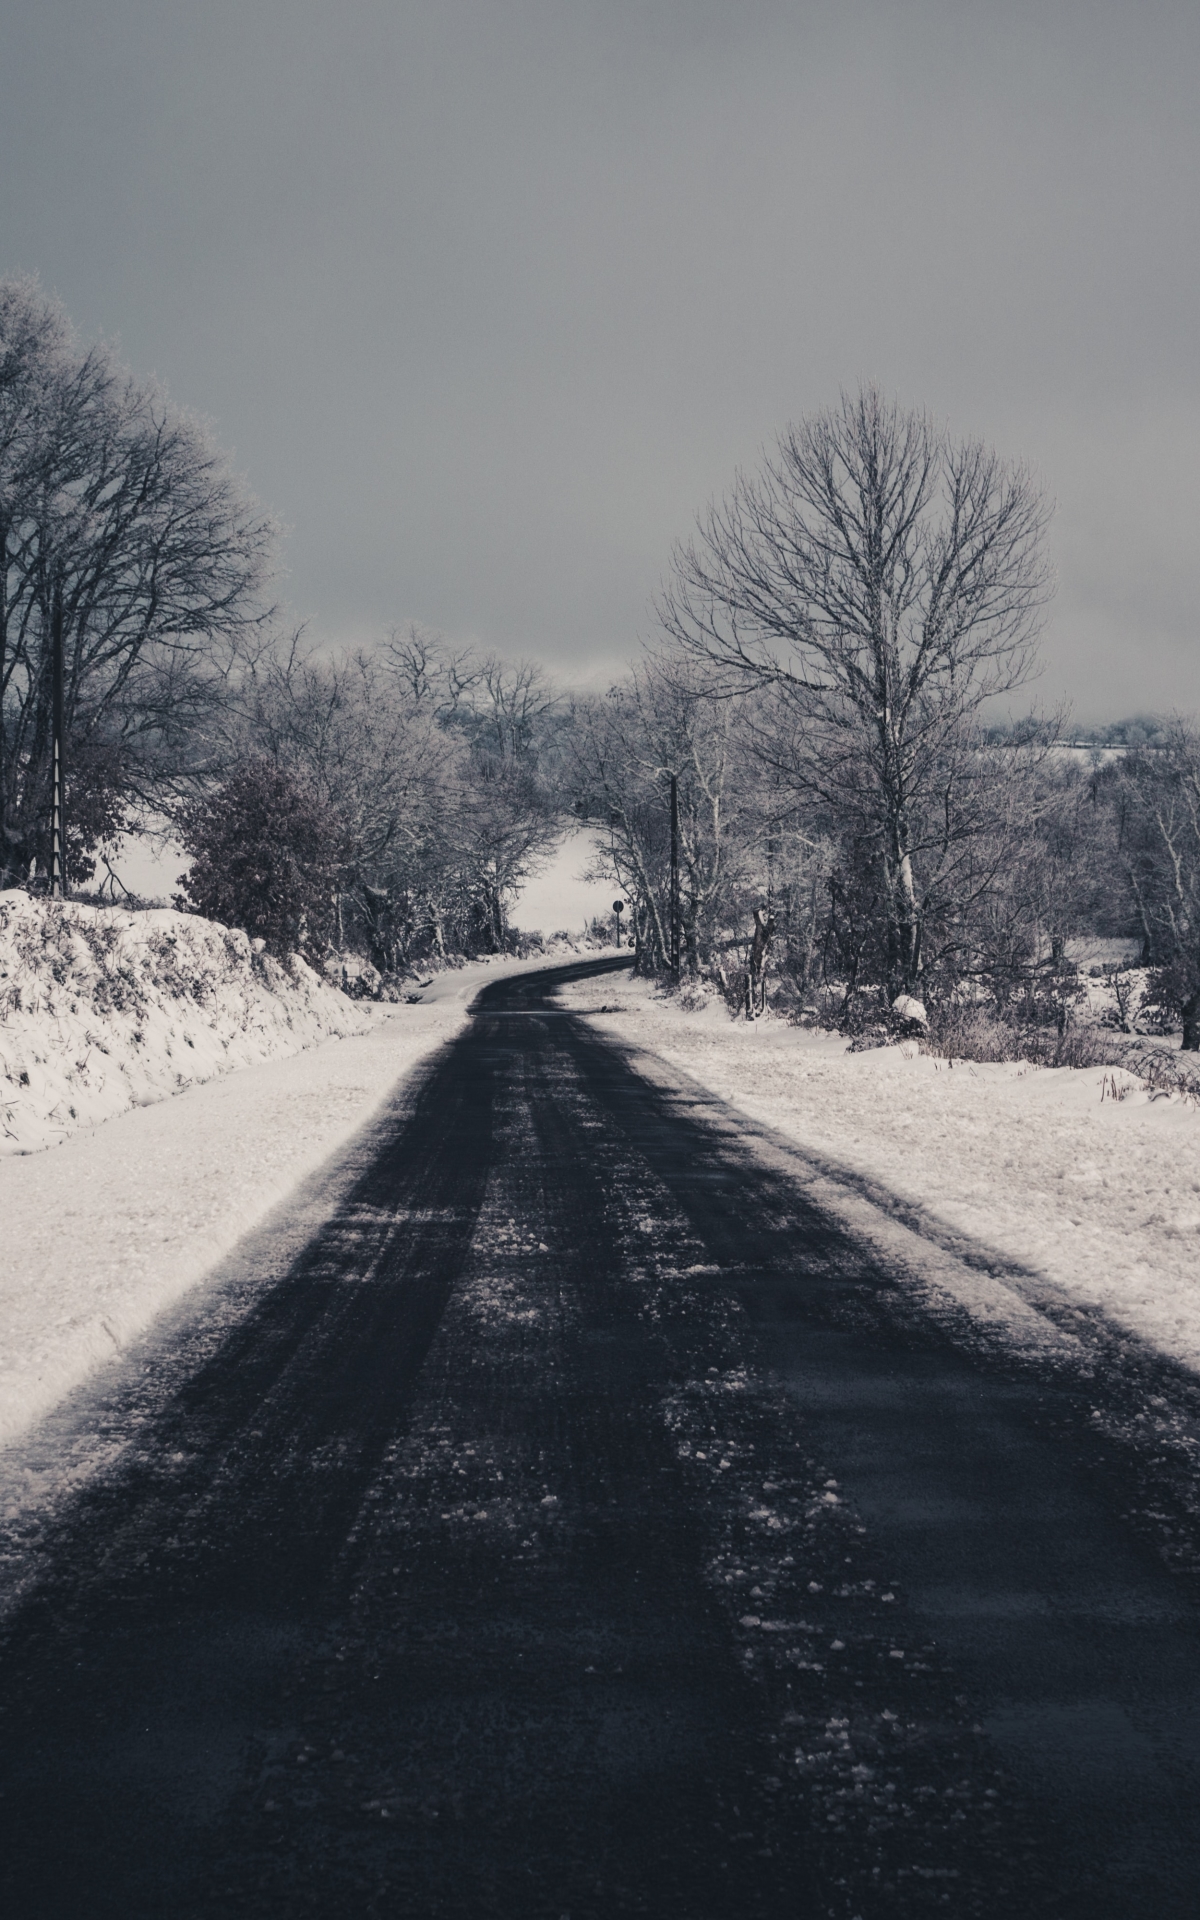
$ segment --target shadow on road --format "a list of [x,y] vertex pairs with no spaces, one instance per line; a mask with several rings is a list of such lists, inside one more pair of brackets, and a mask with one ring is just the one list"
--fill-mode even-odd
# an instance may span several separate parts
[[423,1915],[713,1920],[859,1914],[1191,1916],[1200,1858],[1200,1703],[1194,1594],[1129,1525],[1120,1475],[1044,1378],[964,1352],[791,1183],[644,1080],[584,1022],[553,1006],[559,984],[629,963],[610,959],[497,981],[380,1130],[377,1154],[307,1248],[157,1411],[136,1448],[67,1510],[3,1639],[0,1885],[15,1916]]

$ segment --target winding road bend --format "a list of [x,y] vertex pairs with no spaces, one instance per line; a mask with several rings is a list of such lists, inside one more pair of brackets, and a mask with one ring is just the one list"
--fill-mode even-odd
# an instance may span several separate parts
[[500,980],[481,993],[468,1026],[376,1123],[352,1189],[300,1256],[184,1367],[107,1473],[84,1486],[47,1526],[34,1573],[5,1617],[0,1675],[0,1897],[9,1920],[186,1920],[192,1916],[499,1916],[501,1920],[797,1920],[927,1914],[1176,1920],[1200,1912],[1200,1698],[1195,1575],[1130,1520],[1131,1486],[1092,1428],[1104,1383],[1069,1391],[1033,1366],[971,1352],[780,1174],[711,1124],[703,1103],[647,1082],[618,1047],[554,1004],[553,989],[608,962]]

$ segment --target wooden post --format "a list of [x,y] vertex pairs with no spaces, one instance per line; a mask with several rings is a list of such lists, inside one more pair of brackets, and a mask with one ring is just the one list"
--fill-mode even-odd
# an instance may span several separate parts
[[670,778],[671,851],[670,862],[670,929],[671,945],[670,966],[675,979],[679,979],[681,959],[680,948],[681,942],[679,880],[679,838],[678,785],[676,773],[671,773]]
[[64,780],[65,776],[63,622],[61,585],[56,585],[53,595],[51,621],[52,669],[52,772],[50,874],[51,897],[61,901],[66,895]]

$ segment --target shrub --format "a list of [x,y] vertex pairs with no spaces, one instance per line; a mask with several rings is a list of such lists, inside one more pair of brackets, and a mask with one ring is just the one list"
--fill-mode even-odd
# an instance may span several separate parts
[[174,904],[262,939],[268,952],[281,959],[293,950],[315,955],[323,950],[344,857],[344,837],[338,821],[306,794],[289,774],[270,761],[254,760],[239,768],[219,790],[184,810],[179,823],[181,840],[192,862]]
[[1197,1024],[1200,1017],[1200,963],[1189,953],[1179,952],[1169,963],[1146,972],[1146,986],[1141,1009],[1148,1031],[1168,1033],[1183,1024],[1183,1050],[1197,1052]]
[[1194,1105],[1200,1105],[1200,1071],[1186,1064],[1186,1056],[1154,1048],[1130,1050],[1122,1056],[1122,1064],[1135,1074],[1152,1093],[1177,1095]]
[[1126,1063],[1126,1050],[1114,1036],[1097,1027],[1068,1021],[1063,1025],[1032,1025],[1000,1018],[990,1007],[978,1002],[950,1001],[931,1007],[929,1032],[921,1042],[923,1052],[943,1057],[985,1063],[1025,1061],[1041,1065],[1079,1068]]

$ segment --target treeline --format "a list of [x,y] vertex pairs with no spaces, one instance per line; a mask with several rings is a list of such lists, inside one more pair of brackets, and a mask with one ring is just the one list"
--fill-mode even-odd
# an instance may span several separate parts
[[192,861],[183,903],[213,918],[245,926],[276,951],[298,946],[314,957],[362,953],[383,976],[400,974],[422,957],[502,952],[511,944],[508,911],[521,886],[551,851],[562,833],[556,777],[566,710],[539,668],[449,647],[413,626],[376,649],[326,658],[303,654],[297,645],[266,649],[242,672],[225,708],[221,764],[232,770],[174,809],[175,826]]
[[1085,936],[1134,941],[1148,975],[1137,995],[1143,1020],[1182,1027],[1185,1048],[1200,1047],[1200,738],[1184,720],[1121,722],[1081,754],[1059,715],[995,724],[996,702],[1015,698],[1031,677],[1050,581],[1045,555],[1046,508],[1031,475],[975,442],[959,443],[868,389],[781,435],[756,473],[740,475],[676,551],[658,607],[658,638],[641,667],[607,697],[577,707],[571,737],[581,807],[604,823],[609,871],[629,894],[644,964],[667,968],[678,943],[682,973],[705,973],[751,1014],[768,1000],[852,1030],[927,1009],[948,1022],[983,1006],[999,1022],[1065,1031],[1082,991],[1069,947]]
[[182,904],[245,928],[275,951],[366,954],[381,973],[398,972],[418,954],[495,951],[508,941],[507,906],[559,833],[554,773],[564,712],[539,669],[447,647],[413,629],[373,652],[325,659],[284,638],[270,595],[277,531],[215,446],[206,428],[152,384],[136,380],[106,347],[81,348],[62,312],[31,281],[0,283],[0,886],[45,886],[50,863],[55,641],[61,645],[66,781],[66,879],[74,890],[94,885],[105,845],[150,821],[181,839],[191,863]]
[[414,627],[367,651],[332,656],[283,638],[270,592],[276,531],[198,424],[100,348],[81,349],[59,311],[27,282],[0,288],[0,882],[45,885],[53,736],[52,642],[63,639],[69,880],[93,885],[104,846],[147,819],[169,823],[190,857],[183,903],[318,960],[360,954],[384,975],[400,975],[429,955],[503,950],[515,895],[573,821],[595,835],[595,868],[626,896],[642,969],[711,983],[752,1014],[767,1005],[855,1029],[921,1002],[934,1014],[986,1005],[997,1020],[1063,1031],[1080,990],[1070,946],[1084,936],[1136,941],[1148,977],[1143,1016],[1184,1027],[1185,1046],[1200,1046],[1200,740],[1185,721],[1144,719],[1077,736],[1056,716],[997,721],[1030,679],[1051,582],[1045,556],[1046,508],[1031,474],[866,390],[782,433],[756,471],[739,475],[675,552],[657,608],[657,636],[636,667],[603,698],[569,698],[538,669],[455,648]]
[[603,698],[576,707],[572,746],[585,815],[600,827],[604,869],[628,896],[644,970],[669,973],[672,942],[670,779],[674,774],[678,811],[676,904],[682,976],[706,976],[736,1008],[755,1014],[767,1005],[855,1032],[884,1021],[900,997],[919,998],[936,1020],[978,1006],[1006,1024],[1063,1032],[1083,994],[1074,952],[1090,941],[1121,942],[1131,955],[1108,970],[1147,969],[1135,998],[1142,1025],[1163,1031],[1183,1026],[1185,1047],[1200,1048],[1200,734],[1182,719],[1157,724],[1153,744],[1103,758],[1063,750],[1051,721],[998,745],[983,728],[965,729],[943,783],[908,823],[913,906],[919,944],[909,971],[883,836],[865,808],[836,807],[785,775],[786,758],[796,747],[785,715],[762,693],[710,692],[668,651]]

